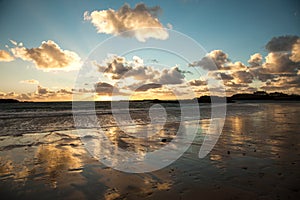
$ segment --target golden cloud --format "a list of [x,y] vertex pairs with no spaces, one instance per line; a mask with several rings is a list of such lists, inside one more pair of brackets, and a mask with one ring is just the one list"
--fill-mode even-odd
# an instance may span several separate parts
[[116,35],[121,35],[127,37],[134,37],[138,40],[142,42],[149,38],[152,38],[164,40],[168,38],[168,33],[164,27],[160,22],[157,17],[158,13],[162,10],[158,6],[154,7],[147,7],[144,3],[139,3],[132,9],[128,4],[124,4],[118,11],[111,9],[98,11],[94,11],[90,13],[87,11],[84,12],[84,20],[90,21],[97,29],[98,33],[102,33]]
[[34,48],[29,49],[24,47],[15,47],[10,49],[15,57],[20,58],[24,60],[33,62],[35,65],[36,69],[41,69],[45,71],[59,70],[64,71],[68,71],[75,70],[79,69],[80,65],[80,57],[74,52],[66,50],[62,50],[54,41],[49,40],[42,42],[42,43],[40,47]]
[[298,67],[299,69],[299,64],[294,62],[291,60],[290,59],[290,54],[287,52],[271,52],[265,57],[266,61],[263,65],[263,68],[267,70],[267,72],[272,73],[278,74],[282,73],[286,73],[293,74],[297,73]]
[[262,64],[263,58],[262,60],[262,55],[260,53],[256,53],[252,55],[251,55],[249,60],[248,61],[249,65],[254,67],[259,66]]
[[221,50],[213,50],[200,60],[199,61],[195,61],[189,64],[189,66],[194,67],[201,67],[204,69],[209,70],[213,70],[224,69],[222,70],[231,69],[229,68],[225,68],[225,64],[228,63],[228,55]]
[[9,62],[14,60],[14,57],[10,55],[10,53],[4,50],[0,50],[0,61],[3,62]]
[[24,84],[22,83],[29,84],[39,84],[39,81],[32,79],[28,80],[21,80],[20,83],[21,83]]

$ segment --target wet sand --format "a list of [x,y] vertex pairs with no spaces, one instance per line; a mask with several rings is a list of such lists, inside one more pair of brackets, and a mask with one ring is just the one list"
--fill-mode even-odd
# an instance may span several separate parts
[[[124,173],[107,167],[91,157],[87,152],[74,131],[56,131],[41,133],[35,133],[13,136],[0,136],[0,191],[1,199],[152,199],[299,199],[300,195],[300,110],[299,103],[263,103],[254,105],[261,108],[234,115],[228,115],[222,134],[213,150],[203,160],[197,157],[203,138],[208,127],[209,121],[204,119],[200,121],[203,135],[197,137],[187,152],[175,162],[166,168],[150,173],[136,174]],[[228,106],[229,112],[233,112],[240,104]],[[119,131],[108,127],[108,132],[115,136]]]

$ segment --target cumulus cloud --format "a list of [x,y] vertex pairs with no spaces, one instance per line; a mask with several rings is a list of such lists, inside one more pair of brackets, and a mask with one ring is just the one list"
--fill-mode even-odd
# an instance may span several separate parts
[[261,88],[262,89],[268,91],[273,91],[271,92],[277,91],[281,91],[293,93],[299,93],[300,91],[300,76],[295,76],[287,77],[279,76],[269,81],[265,82]]
[[209,77],[213,77],[214,79],[221,80],[226,81],[224,82],[230,81],[234,79],[234,77],[227,72],[221,71],[213,71],[209,73]]
[[32,79],[28,80],[21,80],[20,83],[21,83],[24,84],[22,83],[29,84],[37,84],[38,86],[39,82],[39,81]]
[[33,62],[35,64],[36,68],[41,69],[45,71],[58,70],[68,71],[73,70],[77,70],[80,66],[80,57],[74,52],[67,50],[63,50],[53,41],[50,40],[42,42],[42,43],[40,47],[34,48],[28,49],[30,48],[22,47],[18,46],[18,47],[11,48],[11,50],[13,54],[16,58],[20,58],[24,60]]
[[256,67],[261,65],[263,61],[262,56],[260,53],[256,53],[252,55],[251,54],[249,61],[248,59],[248,63],[251,65],[249,66]]
[[291,51],[292,47],[299,38],[298,36],[293,36],[287,35],[289,36],[284,36],[274,37],[266,44],[265,48],[270,52]]
[[249,71],[250,71],[251,74],[252,72],[253,77],[258,80],[264,82],[268,80],[272,79],[276,76],[273,74],[271,74],[265,69],[260,66],[256,67],[251,67]]
[[247,70],[247,66],[241,62],[239,61],[233,63],[231,62],[226,63],[226,67],[225,67],[220,70],[222,70],[226,69],[224,70],[238,71],[243,70]]
[[190,72],[181,70],[178,66],[176,66],[169,68],[159,69],[152,66],[145,66],[143,59],[137,56],[133,56],[132,60],[127,59],[124,57],[114,55],[110,55],[100,64],[94,63],[98,68],[98,70],[104,78],[108,78],[108,83],[102,83],[96,85],[97,91],[102,95],[110,96],[114,89],[114,95],[125,94],[129,94],[135,91],[135,92],[141,94],[150,91],[154,93],[159,90],[164,92],[166,87],[169,87],[175,85],[179,85],[183,83],[185,78],[184,74]]
[[4,50],[0,50],[0,62],[9,62],[14,60],[14,57],[8,52]]
[[[188,66],[199,67],[203,67],[201,68],[211,71],[207,74],[218,80],[222,79],[228,91],[237,92],[249,89],[249,91],[253,89],[252,85],[255,81],[259,81],[260,86],[256,89],[276,89],[296,88],[295,83],[294,83],[297,79],[291,77],[299,76],[300,64],[300,40],[298,36],[282,36],[273,38],[266,44],[265,48],[269,51],[267,55],[264,59],[260,53],[253,54],[248,61],[248,66],[239,61],[235,62],[231,62],[228,55],[221,50],[214,50],[198,61],[193,62]],[[289,81],[284,81],[285,79],[289,79]]]
[[136,80],[151,80],[160,73],[159,72],[159,71],[150,66],[139,66],[132,69],[126,74],[128,77],[132,77]]
[[209,70],[208,75],[218,80],[222,79],[224,84],[226,87],[226,91],[232,94],[244,91],[249,92],[256,90],[277,91],[293,93],[292,92],[299,93],[299,89],[300,61],[300,41],[299,36],[282,36],[273,38],[266,44],[265,48],[269,51],[265,58],[259,53],[251,55],[247,65],[239,61],[235,62],[231,62],[228,55],[221,50],[214,50],[198,61],[193,62],[188,66],[199,67]]
[[222,80],[226,82],[224,83],[232,81],[233,79],[234,81],[234,77],[232,75],[225,72],[217,72],[217,77],[218,77]]
[[97,65],[99,70],[99,72],[103,72],[107,74],[110,74],[112,79],[119,79],[127,72],[133,68],[130,66],[126,66],[126,61],[124,57],[114,56],[110,56],[105,62],[107,63],[104,65]]
[[250,72],[243,70],[238,71],[234,70],[233,71],[227,70],[228,71],[220,70],[218,71],[211,71],[213,72],[209,73],[209,77],[211,77],[215,79],[216,80],[222,80],[223,83],[226,89],[226,92],[230,94],[231,93],[235,93],[243,91],[246,91],[249,87],[250,89],[250,84],[252,83],[254,78],[252,74]]
[[234,76],[235,83],[239,84],[248,83],[246,84],[251,83],[252,83],[253,79],[253,75],[250,73],[246,71],[234,71],[232,74],[233,78]]
[[221,50],[213,50],[205,56],[200,60],[198,61],[194,61],[194,62],[189,64],[189,66],[194,67],[201,67],[204,69],[209,70],[228,69],[230,68],[224,68],[224,64],[228,62],[229,61],[228,56],[228,55]]
[[42,87],[43,86],[38,85],[37,92],[37,94],[43,95],[49,93],[53,93],[51,91],[46,88]]
[[166,85],[171,84],[180,84],[182,83],[184,79],[184,75],[183,74],[179,69],[178,67],[173,67],[170,69],[163,69],[160,75],[156,80],[157,80],[156,82],[160,84]]
[[241,62],[239,61],[232,63],[234,62],[230,62],[230,60],[227,54],[221,50],[213,50],[205,56],[200,60],[199,61],[195,61],[189,64],[190,67],[200,67],[206,70],[213,71],[224,70],[222,71],[233,70],[242,70],[247,68],[248,67]]
[[184,73],[189,73],[185,71],[182,71],[176,66],[168,69],[158,70],[151,66],[144,66],[142,59],[136,56],[134,56],[132,61],[127,60],[123,57],[115,56],[117,55],[112,55],[103,62],[107,64],[96,64],[99,71],[113,80],[116,80],[128,78],[132,78],[135,80],[146,82],[151,82],[164,85],[169,84],[182,84],[184,77]]
[[274,80],[279,76],[286,76],[287,74],[295,76],[299,72],[300,66],[300,40],[298,36],[281,36],[279,37],[274,37],[266,44],[266,48],[269,52],[265,59],[265,63],[263,63],[261,69],[255,71],[257,72],[261,72],[265,75],[268,74],[269,78],[273,73],[274,77],[268,80]]
[[299,63],[296,63],[291,60],[290,59],[290,54],[286,52],[271,52],[265,57],[266,61],[263,65],[263,68],[265,68],[267,72],[276,74],[281,73],[297,73],[297,71],[299,68]]
[[200,79],[197,79],[189,81],[189,84],[192,86],[200,86],[207,85],[207,81],[199,80]]
[[133,57],[133,61],[128,61],[123,57],[118,56],[114,55],[110,55],[104,62],[104,64],[95,64],[98,68],[99,72],[103,73],[109,77],[114,80],[118,80],[118,79],[131,77],[135,79],[136,80],[142,80],[153,79],[157,74],[158,76],[159,72],[153,68],[149,66],[144,66],[143,61],[142,59],[136,56]]
[[293,44],[292,49],[290,59],[291,60],[294,62],[300,62],[300,39],[299,39]]
[[168,38],[168,33],[157,17],[161,10],[159,6],[152,7],[148,7],[143,3],[139,3],[134,8],[130,8],[129,4],[124,4],[120,9],[116,11],[112,9],[96,11],[90,13],[87,11],[84,12],[84,20],[90,21],[97,29],[98,33],[102,33],[116,35],[121,35],[127,37],[134,37],[138,40],[144,42],[147,38],[152,38],[164,40]]

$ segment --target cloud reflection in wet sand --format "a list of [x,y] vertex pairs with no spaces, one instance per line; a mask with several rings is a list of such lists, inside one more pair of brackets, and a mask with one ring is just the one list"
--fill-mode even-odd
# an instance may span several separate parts
[[[23,196],[35,198],[42,194],[45,199],[72,197],[84,199],[92,199],[96,197],[108,199],[114,199],[120,196],[128,195],[126,190],[132,190],[133,194],[145,195],[146,196],[156,191],[162,191],[171,189],[171,183],[167,176],[163,179],[160,177],[144,176],[128,174],[116,171],[105,166],[90,157],[78,137],[70,132],[55,132],[49,133],[29,134],[18,137],[13,137],[5,136],[1,138],[0,167],[0,178],[2,182],[7,184],[2,192],[9,192],[12,198],[15,198]],[[128,145],[122,144],[123,149],[128,146],[135,151],[145,152],[147,150],[139,142],[134,145],[134,141],[127,140]],[[120,146],[117,129],[113,128],[108,130],[108,134],[110,134],[110,138],[116,146]],[[130,180],[130,185],[126,180]],[[13,191],[18,191],[14,195]]]
[[[298,104],[278,104],[261,104],[261,108],[252,113],[231,115],[229,111],[223,132],[212,152],[206,157],[200,160],[197,156],[204,137],[208,129],[209,120],[201,120],[201,127],[204,133],[198,135],[189,150],[177,161],[164,169],[150,173],[138,174],[131,174],[117,171],[105,166],[94,159],[87,153],[78,137],[70,131],[65,131],[48,133],[28,134],[19,137],[1,136],[0,141],[0,175],[1,195],[9,195],[13,198],[36,198],[42,195],[44,199],[51,199],[55,198],[62,199],[139,199],[143,198],[150,199],[166,198],[187,199],[199,197],[225,199],[224,193],[230,197],[240,199],[252,199],[263,198],[270,199],[287,197],[296,199],[300,191],[298,185],[299,181],[299,137],[298,133],[300,126],[297,120],[300,116]],[[158,136],[148,143],[142,140],[123,135],[118,128],[107,128],[106,133],[114,145],[134,152],[144,152],[154,150],[164,145],[162,138],[173,139],[173,130],[171,125],[165,127]],[[243,105],[229,105],[229,109],[234,110]],[[254,106],[252,110],[257,106],[248,104],[247,107]]]

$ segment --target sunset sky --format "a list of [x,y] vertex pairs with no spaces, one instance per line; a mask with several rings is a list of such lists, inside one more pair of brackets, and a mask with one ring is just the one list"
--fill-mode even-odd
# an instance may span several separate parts
[[[211,77],[218,79],[222,79],[226,89],[226,95],[264,90],[270,92],[279,91],[287,93],[300,93],[300,2],[296,0],[221,1],[215,0],[136,1],[62,0],[41,1],[37,0],[2,0],[0,4],[0,73],[0,98],[12,98],[28,101],[60,101],[72,99],[72,93],[82,94],[89,93],[93,87],[97,100],[109,100],[113,91],[120,98],[130,95],[132,99],[145,99],[149,98],[174,99],[174,90],[184,98],[189,98],[183,84],[187,84],[197,97],[212,92],[207,89],[207,79]],[[184,61],[167,53],[156,52],[152,50],[147,51],[133,52],[126,55],[117,55],[113,52],[107,53],[106,58],[93,63],[94,69],[94,76],[98,77],[96,81],[88,81],[86,88],[75,88],[76,77],[82,65],[88,57],[100,43],[113,36],[119,35],[124,41],[144,43],[153,40],[165,42],[172,39],[172,30],[180,32],[191,38],[205,49],[205,54],[195,52],[194,60]],[[137,28],[148,28],[155,27],[146,31]],[[195,71],[199,71],[206,75],[200,76]],[[122,31],[131,31],[126,35]],[[121,80],[126,80],[122,86]],[[213,88],[216,93],[218,88]]]

